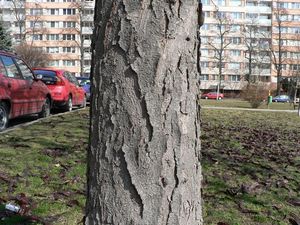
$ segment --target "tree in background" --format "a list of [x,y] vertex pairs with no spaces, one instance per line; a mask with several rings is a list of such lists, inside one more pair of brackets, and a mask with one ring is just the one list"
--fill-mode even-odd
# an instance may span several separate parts
[[15,52],[20,56],[32,67],[44,67],[48,65],[49,59],[50,59],[48,54],[47,54],[39,48],[35,47],[31,45],[25,44],[27,43],[22,43],[14,48]]
[[80,40],[77,43],[80,53],[80,72],[81,76],[83,76],[85,72],[84,71],[84,61],[86,54],[90,54],[85,51],[86,47],[85,46],[85,41],[83,29],[88,29],[85,25],[85,23],[90,23],[90,21],[89,17],[92,16],[85,13],[90,9],[91,9],[90,4],[92,4],[92,2],[77,0],[71,4],[71,6],[77,9],[77,18],[78,28],[76,28],[76,30],[79,35]]
[[10,50],[12,45],[11,38],[9,33],[4,27],[1,21],[0,22],[0,49],[3,50]]
[[87,196],[85,224],[154,225],[166,224],[173,225],[202,225],[201,200],[201,177],[199,128],[200,127],[198,97],[199,87],[199,70],[197,72],[198,44],[197,34],[201,18],[197,0],[175,1],[153,1],[97,0],[95,8],[95,25],[92,48],[92,99],[90,113],[90,139],[87,160]]
[[273,22],[273,27],[274,25],[273,31],[274,37],[272,37],[272,42],[274,43],[269,46],[273,46],[270,49],[272,57],[272,61],[275,68],[277,77],[277,81],[276,94],[280,96],[281,89],[283,64],[285,64],[286,60],[286,41],[287,41],[285,36],[286,30],[285,32],[286,27],[285,27],[288,22],[287,15],[287,11],[286,9],[282,7],[281,2],[277,0],[276,2],[273,2],[273,11],[275,18]]
[[25,39],[26,35],[25,22],[26,16],[25,5],[25,1],[21,0],[12,0],[11,2],[12,6],[11,8],[13,12],[13,16],[14,16],[16,21],[15,23],[18,28],[18,34],[17,34],[20,41],[21,42],[23,42]]
[[245,80],[249,83],[247,84],[263,81],[261,75],[265,69],[270,69],[270,54],[269,49],[271,37],[271,33],[268,31],[262,31],[260,26],[256,18],[251,18],[250,21],[245,24],[243,30],[243,36],[246,49],[245,51],[246,65]]
[[215,61],[217,65],[218,70],[217,93],[217,100],[219,100],[219,96],[222,78],[223,72],[223,65],[227,58],[226,59],[225,51],[231,43],[229,36],[231,31],[232,26],[232,22],[229,16],[219,10],[218,6],[213,2],[215,9],[216,29],[213,31],[217,34],[212,36],[214,37],[212,41],[208,42],[208,44],[214,51],[214,56],[212,57]]

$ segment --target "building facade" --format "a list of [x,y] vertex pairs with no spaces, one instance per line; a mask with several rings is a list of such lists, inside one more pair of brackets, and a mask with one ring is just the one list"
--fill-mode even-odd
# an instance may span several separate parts
[[253,82],[257,81],[264,82],[269,85],[271,89],[275,89],[277,82],[294,77],[298,70],[300,51],[300,39],[298,34],[300,34],[300,11],[299,9],[300,1],[292,0],[279,1],[265,0],[202,0],[205,22],[200,31],[202,41],[201,50],[201,67],[202,71],[201,78],[201,91],[207,91],[216,90],[218,84],[222,92],[236,94],[249,82]]
[[77,76],[89,76],[90,71],[91,59],[90,47],[91,43],[91,35],[93,30],[94,0],[88,0],[83,1],[79,0],[0,0],[0,13],[4,26],[8,28],[12,36],[13,43],[16,45],[22,41],[24,41],[33,46],[40,48],[50,56],[49,67],[65,69]]

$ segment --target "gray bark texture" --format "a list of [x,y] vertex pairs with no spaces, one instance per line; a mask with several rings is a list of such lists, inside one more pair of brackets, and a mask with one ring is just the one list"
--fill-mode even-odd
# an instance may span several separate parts
[[88,151],[87,196],[85,224],[90,225],[98,224],[127,225],[194,225],[202,224],[201,196],[200,133],[200,124],[198,100],[199,89],[197,63],[199,44],[197,37],[199,4],[197,0],[97,0],[95,8],[95,28],[93,36],[92,81],[92,95],[90,129],[90,142]]

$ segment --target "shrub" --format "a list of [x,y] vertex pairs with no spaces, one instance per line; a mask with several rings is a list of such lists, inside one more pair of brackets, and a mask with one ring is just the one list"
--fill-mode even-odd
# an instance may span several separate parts
[[249,102],[252,108],[258,108],[263,102],[267,100],[269,93],[269,85],[267,85],[264,83],[258,82],[260,83],[253,83],[249,84],[242,89],[241,97],[245,100]]

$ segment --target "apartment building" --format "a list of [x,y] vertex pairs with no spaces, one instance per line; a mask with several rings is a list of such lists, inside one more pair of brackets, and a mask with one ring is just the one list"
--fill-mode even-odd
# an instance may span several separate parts
[[0,15],[6,27],[8,28],[12,36],[13,43],[18,44],[22,39],[36,47],[41,48],[50,55],[49,67],[65,69],[77,76],[81,75],[88,76],[90,72],[91,58],[90,48],[91,42],[91,36],[93,29],[94,1],[90,0],[80,1],[82,0],[0,0]]
[[[299,73],[300,67],[300,5],[300,1],[292,0],[278,0],[274,1],[270,0],[203,0],[203,10],[205,13],[205,23],[200,30],[202,42],[201,49],[201,60],[202,71],[200,88],[205,91],[212,90],[216,90],[218,84],[222,92],[229,93],[239,93],[242,88],[246,85],[248,80],[262,81],[269,85],[274,89],[278,82],[289,79]],[[281,78],[277,80],[278,72],[278,68],[281,68],[279,76]],[[218,15],[223,17],[221,22]],[[218,55],[222,49],[222,56]],[[281,62],[279,67],[277,61]]]

